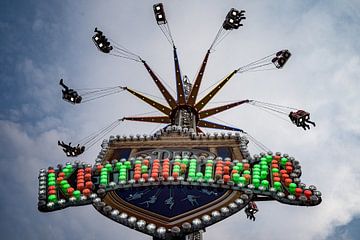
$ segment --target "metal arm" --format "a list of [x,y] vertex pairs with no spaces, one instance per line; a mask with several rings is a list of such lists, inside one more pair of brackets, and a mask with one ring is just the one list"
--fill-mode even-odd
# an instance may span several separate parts
[[236,128],[223,125],[215,123],[208,121],[203,120],[199,120],[198,124],[197,126],[199,127],[212,128],[216,129],[225,130],[235,131],[244,132],[243,130]]
[[235,70],[231,73],[223,80],[212,90],[198,102],[195,106],[195,110],[198,111],[199,111],[204,108],[207,103],[213,98],[224,85],[237,73],[237,70]]
[[217,114],[221,112],[237,106],[242,104],[250,102],[250,100],[243,100],[241,101],[240,101],[233,103],[217,107],[205,110],[200,112],[199,115],[200,119],[204,118]]
[[210,50],[208,50],[205,57],[203,61],[199,72],[196,78],[193,86],[191,90],[190,94],[188,98],[188,105],[193,106],[195,105],[196,100],[198,92],[200,88],[201,83],[208,59],[210,52]]
[[178,105],[185,105],[186,103],[184,91],[183,81],[182,80],[180,68],[177,53],[176,48],[177,47],[173,46],[174,57],[175,69],[176,80],[177,96],[177,101]]
[[142,100],[163,113],[167,115],[170,115],[171,111],[171,109],[149,98],[137,92],[126,87],[122,88],[125,90],[126,90]]
[[136,121],[146,122],[159,123],[171,123],[171,121],[169,117],[165,116],[151,116],[147,117],[124,117],[123,120]]
[[171,95],[152,70],[147,63],[143,60],[142,61],[145,67],[156,84],[158,88],[171,108],[174,109],[176,106],[176,102],[174,98]]

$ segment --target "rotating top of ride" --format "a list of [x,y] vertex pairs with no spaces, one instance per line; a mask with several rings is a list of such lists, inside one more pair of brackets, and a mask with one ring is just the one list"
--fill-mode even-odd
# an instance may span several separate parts
[[167,104],[160,103],[147,96],[148,94],[123,86],[117,86],[105,88],[100,88],[75,91],[64,84],[64,82],[61,78],[60,84],[63,88],[63,99],[73,104],[80,104],[113,94],[126,91],[130,93],[163,114],[159,116],[144,116],[124,117],[115,121],[109,126],[83,139],[76,148],[62,142],[58,144],[63,147],[63,149],[67,156],[77,156],[92,146],[124,120],[165,124],[180,126],[184,129],[192,129],[197,133],[201,133],[203,128],[209,128],[240,132],[245,132],[238,128],[205,120],[207,118],[243,104],[249,104],[266,111],[271,111],[277,114],[286,115],[297,127],[301,127],[305,130],[310,128],[309,123],[315,126],[315,123],[311,122],[309,113],[298,109],[285,106],[246,99],[236,101],[220,106],[206,109],[207,105],[230,80],[237,74],[252,71],[259,71],[283,68],[291,55],[288,50],[281,50],[234,70],[216,83],[207,95],[198,100],[199,91],[209,57],[215,48],[227,35],[231,31],[243,26],[242,21],[246,19],[244,10],[231,9],[226,16],[224,21],[206,54],[201,64],[199,71],[191,84],[186,76],[182,76],[176,47],[167,21],[165,15],[164,9],[162,4],[154,4],[155,19],[166,38],[173,47],[176,87],[176,96],[172,96],[165,85],[165,83],[152,69],[147,62],[140,57],[114,41],[110,43],[108,39],[100,29],[95,28],[95,34],[92,38],[98,49],[103,53],[132,60],[143,64],[146,70],[160,91]]
[[[93,165],[78,161],[40,170],[39,179],[39,195],[38,210],[45,212],[59,210],[67,207],[92,204],[99,212],[117,222],[157,238],[166,239],[178,239],[183,236],[199,231],[230,216],[244,208],[248,218],[255,220],[254,214],[258,211],[255,201],[276,201],[286,204],[304,206],[314,206],[321,203],[321,193],[312,185],[308,186],[301,182],[300,178],[302,170],[299,162],[287,154],[273,153],[249,134],[238,128],[205,120],[206,118],[240,105],[246,104],[289,117],[292,123],[305,130],[316,124],[310,121],[310,114],[304,110],[248,99],[236,101],[222,106],[206,109],[207,105],[229,80],[239,73],[283,68],[291,55],[288,50],[281,50],[236,69],[222,79],[201,100],[197,99],[208,60],[215,47],[222,41],[229,31],[241,28],[245,11],[232,8],[228,13],[208,51],[193,82],[181,74],[177,52],[164,11],[162,3],[153,6],[156,22],[173,48],[176,86],[176,97],[171,95],[159,77],[143,59],[105,36],[103,32],[96,28],[92,39],[99,50],[103,53],[135,61],[143,65],[160,91],[167,104],[158,103],[142,92],[121,86],[74,91],[61,80],[63,99],[73,104],[80,104],[116,93],[126,91],[161,112],[162,116],[123,117],[83,139],[76,145],[66,144],[62,141],[58,142],[68,157],[77,157],[96,143],[124,120],[168,124],[153,135],[112,136],[101,144],[102,148]],[[250,140],[264,151],[259,155],[250,156],[247,146]],[[201,128],[221,129],[220,133],[204,133]]]

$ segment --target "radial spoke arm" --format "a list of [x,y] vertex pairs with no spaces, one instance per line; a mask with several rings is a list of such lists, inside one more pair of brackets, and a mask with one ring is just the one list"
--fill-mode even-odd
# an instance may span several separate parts
[[171,108],[174,109],[176,106],[176,102],[175,100],[169,92],[161,82],[159,79],[152,70],[147,63],[144,60],[142,61],[145,67],[156,84],[158,88]]
[[147,103],[153,107],[157,109],[161,112],[167,115],[170,115],[171,111],[171,109],[149,98],[137,92],[126,87],[122,88],[125,90],[126,90],[142,100]]
[[149,116],[145,117],[124,117],[123,120],[134,121],[146,122],[161,123],[171,123],[171,121],[169,117],[167,116]]
[[200,70],[196,78],[192,88],[190,94],[188,98],[188,103],[190,106],[194,106],[196,101],[196,100],[203,76],[205,70],[209,55],[210,55],[210,50],[208,50],[200,68]]
[[175,71],[176,79],[177,97],[177,101],[179,105],[185,105],[185,99],[184,88],[182,79],[181,74],[180,67],[177,54],[176,48],[175,46],[173,47],[174,57]]
[[249,103],[251,101],[249,100],[243,100],[241,101],[240,101],[225,105],[209,109],[202,111],[199,114],[200,119],[208,117],[214,115],[223,111],[227,110],[245,103]]
[[200,129],[202,128],[197,127],[196,128],[197,133],[202,133],[204,132]]
[[237,73],[237,70],[235,70],[231,73],[223,80],[212,90],[198,102],[195,106],[195,110],[198,111],[199,111],[204,108],[209,101],[213,98],[224,85]]
[[199,120],[198,124],[196,125],[199,127],[211,128],[223,130],[235,131],[244,132],[243,130],[237,128],[231,127],[224,125],[203,120]]

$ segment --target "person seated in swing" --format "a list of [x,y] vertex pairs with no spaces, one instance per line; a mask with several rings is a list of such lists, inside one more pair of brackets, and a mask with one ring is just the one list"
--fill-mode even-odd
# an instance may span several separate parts
[[245,209],[245,212],[247,216],[247,220],[248,219],[255,221],[255,216],[253,215],[259,211],[256,204],[254,203],[256,202],[250,202]]
[[85,150],[85,146],[80,146],[80,144],[78,144],[75,148],[75,150],[74,151],[76,156],[82,154]]
[[63,79],[60,79],[59,85],[60,84],[64,89],[62,91],[62,97],[63,99],[68,101],[74,104],[77,103],[81,103],[82,99],[82,98],[75,90],[71,89],[67,86],[64,84]]
[[95,43],[95,44],[99,49],[101,51],[105,53],[110,53],[111,50],[113,50],[113,48],[114,47],[110,46],[110,42],[108,40],[103,34],[104,33],[96,28],[95,28],[94,32],[96,33],[92,38]]
[[[299,110],[295,112],[290,112],[289,115],[290,120],[296,125],[296,126],[301,127],[305,130],[310,129],[310,125],[309,124],[311,124],[315,127],[315,122],[310,121],[310,113],[307,112],[302,110]],[[310,123],[308,124],[306,123]]]
[[85,146],[80,146],[80,144],[79,144],[76,146],[75,147],[71,146],[71,142],[68,144],[66,144],[62,141],[58,141],[58,145],[64,148],[63,149],[63,150],[67,156],[77,156],[81,154],[85,151]]
[[94,32],[97,33],[95,34],[100,36],[104,33],[103,32],[97,29],[97,28],[96,26]]
[[58,141],[58,145],[62,147],[63,149],[63,150],[67,156],[70,156],[72,152],[71,141],[69,144],[65,144],[62,140],[61,142],[59,141]]
[[105,36],[101,36],[100,40],[101,40],[99,44],[98,45],[101,51],[105,53],[110,53],[111,50],[113,50],[113,48],[114,47],[110,46],[110,42],[108,40]]

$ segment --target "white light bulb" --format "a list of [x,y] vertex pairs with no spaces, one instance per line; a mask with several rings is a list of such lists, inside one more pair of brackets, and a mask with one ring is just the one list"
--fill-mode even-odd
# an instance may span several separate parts
[[159,19],[162,19],[163,16],[160,14],[158,16]]

